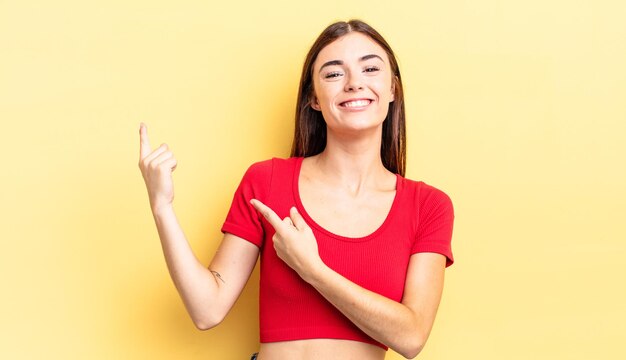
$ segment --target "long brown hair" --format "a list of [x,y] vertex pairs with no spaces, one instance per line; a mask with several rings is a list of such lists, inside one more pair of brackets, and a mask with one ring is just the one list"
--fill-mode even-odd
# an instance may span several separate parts
[[385,50],[389,59],[394,85],[394,101],[389,104],[389,109],[383,125],[382,134],[381,159],[385,167],[390,171],[404,176],[406,164],[406,144],[405,113],[403,93],[400,71],[392,49],[380,34],[365,22],[358,20],[351,20],[347,22],[337,22],[327,27],[317,38],[306,57],[303,67],[299,89],[295,119],[295,133],[290,156],[303,157],[317,155],[325,149],[327,139],[326,132],[326,124],[321,112],[310,107],[314,92],[313,83],[313,65],[320,51],[329,44],[353,31],[359,32],[368,36]]

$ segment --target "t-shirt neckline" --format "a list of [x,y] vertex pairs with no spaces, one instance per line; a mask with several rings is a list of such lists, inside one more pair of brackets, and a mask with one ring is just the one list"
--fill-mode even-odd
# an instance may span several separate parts
[[396,174],[396,190],[392,204],[382,224],[378,228],[368,235],[361,237],[348,237],[333,233],[324,228],[315,221],[308,213],[304,207],[300,197],[299,188],[299,177],[304,157],[297,157],[295,163],[293,174],[293,194],[296,204],[297,209],[308,224],[326,235],[339,240],[350,242],[360,242],[369,240],[379,235],[387,226],[390,223],[398,205],[399,199],[401,198],[400,193],[402,190],[402,177],[398,174]]

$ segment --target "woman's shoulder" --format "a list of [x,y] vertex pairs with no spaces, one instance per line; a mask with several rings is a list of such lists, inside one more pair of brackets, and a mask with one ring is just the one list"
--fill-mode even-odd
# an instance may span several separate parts
[[419,180],[414,180],[399,176],[400,180],[402,181],[403,191],[408,195],[415,198],[415,200],[422,204],[425,200],[430,203],[435,202],[435,203],[444,202],[451,203],[451,199],[447,193],[439,188],[423,181]]
[[250,165],[246,172],[246,175],[254,177],[272,176],[276,172],[282,173],[286,171],[293,170],[294,167],[300,162],[302,158],[296,157],[282,158],[276,157],[272,157],[272,158],[255,162]]

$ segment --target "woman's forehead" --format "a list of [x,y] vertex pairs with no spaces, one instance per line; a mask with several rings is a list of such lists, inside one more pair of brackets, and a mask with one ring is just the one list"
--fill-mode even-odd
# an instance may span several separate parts
[[348,61],[361,59],[363,56],[372,55],[377,55],[382,58],[385,63],[388,63],[388,58],[384,49],[370,37],[359,32],[352,32],[337,39],[324,47],[317,56],[314,66],[316,68],[325,62],[335,60]]

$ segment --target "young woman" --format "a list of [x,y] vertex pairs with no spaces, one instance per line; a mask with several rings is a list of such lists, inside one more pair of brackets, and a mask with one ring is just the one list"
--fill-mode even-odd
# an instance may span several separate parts
[[145,124],[140,126],[140,167],[148,190],[150,202],[170,274],[196,326],[207,330],[220,323],[240,294],[260,254],[261,262],[260,297],[260,347],[258,359],[383,359],[388,346],[408,358],[415,357],[424,346],[433,324],[442,293],[445,268],[453,263],[450,244],[454,217],[451,201],[443,192],[429,185],[404,178],[405,160],[405,119],[401,78],[394,54],[384,39],[370,26],[357,20],[332,24],[321,33],[306,58],[301,80],[296,113],[296,128],[291,158],[273,159],[253,164],[244,175],[222,228],[224,238],[208,269],[204,268],[192,252],[177,221],[172,207],[173,195],[172,174],[177,162],[165,144],[151,151]]

